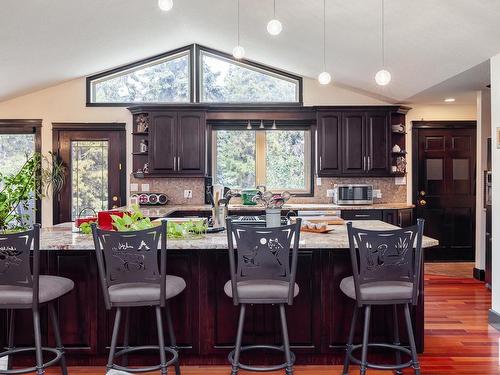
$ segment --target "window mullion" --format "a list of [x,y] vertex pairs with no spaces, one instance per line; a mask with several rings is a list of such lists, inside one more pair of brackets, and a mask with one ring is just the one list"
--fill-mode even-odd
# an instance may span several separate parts
[[266,131],[256,131],[256,185],[266,185]]

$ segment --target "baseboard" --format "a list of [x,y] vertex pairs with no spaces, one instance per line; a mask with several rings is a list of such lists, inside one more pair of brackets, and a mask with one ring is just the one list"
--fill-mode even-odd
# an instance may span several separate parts
[[480,281],[485,281],[485,270],[474,267],[473,272],[473,278]]
[[495,311],[491,309],[490,309],[488,313],[488,321],[489,325],[496,329],[498,331],[500,331],[500,314]]

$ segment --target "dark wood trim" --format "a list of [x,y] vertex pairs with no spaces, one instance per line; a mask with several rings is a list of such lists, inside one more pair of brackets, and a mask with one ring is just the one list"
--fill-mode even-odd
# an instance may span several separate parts
[[[126,132],[125,123],[52,123],[52,151],[54,155],[59,155],[59,147],[60,149],[59,139],[61,131],[118,131],[120,140],[120,161],[121,165],[120,182],[120,202],[127,202],[126,183],[127,168],[126,161]],[[53,223],[58,223],[58,216],[60,207],[59,196],[52,196],[53,208]]]
[[[303,78],[300,76],[286,72],[252,60],[246,59],[236,59],[230,54],[208,47],[197,44],[195,44],[195,61],[197,79],[196,80],[196,102],[201,103],[201,80],[198,78],[201,77],[201,51],[206,52],[231,61],[238,64],[246,65],[281,76],[297,81],[298,85],[298,102],[282,103],[277,103],[275,104],[267,102],[261,103],[259,104],[268,106],[281,105],[296,105],[303,106]],[[215,104],[220,104],[234,106],[246,105],[246,102],[240,103],[228,103],[224,102],[222,103],[212,103]]]
[[90,76],[86,77],[86,107],[118,107],[129,106],[138,103],[93,103],[91,100],[91,81],[110,75],[118,73],[164,58],[180,53],[188,51],[190,54],[190,85],[191,89],[190,96],[190,100],[194,101],[193,80],[194,66],[192,62],[194,55],[194,44],[182,47],[160,54],[153,56],[131,63],[124,65]]
[[412,129],[423,129],[440,128],[453,129],[472,128],[476,128],[478,122],[474,121],[457,121],[452,120],[448,121],[412,121]]
[[473,278],[480,281],[485,281],[485,270],[483,269],[479,269],[475,267],[473,269]]
[[67,130],[90,131],[99,130],[120,131],[126,131],[126,123],[52,123],[52,130]]
[[[35,134],[35,152],[41,155],[42,149],[42,139],[41,135],[42,119],[0,119],[0,134]],[[41,213],[42,207],[42,203],[40,198],[37,198],[35,204],[35,220],[37,223],[41,223],[42,217]]]

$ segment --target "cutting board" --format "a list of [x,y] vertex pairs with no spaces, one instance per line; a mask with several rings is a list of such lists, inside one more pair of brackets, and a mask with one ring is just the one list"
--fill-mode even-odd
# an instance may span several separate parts
[[[313,223],[325,223],[329,225],[341,225],[345,224],[345,221],[341,218],[337,216],[301,216],[302,221],[307,221]],[[290,217],[290,222],[295,222],[296,217]]]
[[321,233],[327,233],[333,230],[334,230],[335,226],[333,225],[328,225],[321,229],[313,229],[306,227],[302,226],[301,229],[302,232]]

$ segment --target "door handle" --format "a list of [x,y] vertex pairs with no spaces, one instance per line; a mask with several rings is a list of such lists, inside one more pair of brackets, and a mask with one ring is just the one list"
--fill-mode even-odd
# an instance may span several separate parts
[[116,195],[112,197],[113,202],[117,202],[118,201],[118,197]]

